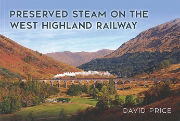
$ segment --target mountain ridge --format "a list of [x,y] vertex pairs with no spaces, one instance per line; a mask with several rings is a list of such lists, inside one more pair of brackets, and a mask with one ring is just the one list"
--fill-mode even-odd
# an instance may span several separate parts
[[142,52],[147,51],[151,52],[160,51],[160,52],[165,51],[173,51],[173,49],[180,48],[180,40],[179,42],[180,34],[180,18],[178,18],[173,20],[157,26],[151,28],[142,32],[138,35],[135,38],[131,39],[123,44],[116,50],[110,54],[104,57],[108,58],[117,57],[127,53]]
[[78,67],[86,71],[90,70],[99,71],[108,71],[113,74],[115,74],[120,77],[132,77],[141,74],[146,73],[148,74],[163,68],[171,65],[172,64],[176,64],[180,63],[180,54],[180,20],[179,18],[154,27],[140,33],[139,35],[123,44],[116,50],[110,54],[101,59],[96,59],[84,64]]
[[104,49],[99,50],[94,52],[87,52],[83,51],[79,52],[72,52],[68,51],[60,52],[49,53],[45,54],[53,58],[58,61],[60,60],[65,63],[75,66],[79,66],[80,65],[88,62],[92,60],[97,58],[101,58],[110,53],[114,51],[115,50]]
[[[80,69],[78,69],[72,66],[70,66],[61,62],[58,62],[49,57],[48,57],[45,55],[36,51],[34,51],[25,47],[24,47],[10,39],[2,35],[0,35],[0,65],[1,71],[4,70],[8,71],[10,72],[19,74],[22,78],[28,78],[26,77],[31,76],[34,78],[49,78],[53,77],[53,75],[67,71],[80,71]],[[1,74],[5,72],[3,71],[3,72],[0,73]]]

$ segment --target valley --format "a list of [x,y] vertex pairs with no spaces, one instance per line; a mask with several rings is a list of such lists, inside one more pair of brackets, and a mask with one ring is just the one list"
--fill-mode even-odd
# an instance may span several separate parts
[[[96,52],[59,52],[43,54],[24,47],[10,39],[0,34],[0,121],[74,121],[117,121],[120,117],[121,121],[126,121],[130,118],[136,121],[178,121],[179,117],[178,111],[180,110],[178,106],[179,104],[180,79],[179,75],[180,69],[180,48],[180,41],[179,37],[180,31],[180,19],[176,19],[171,21],[146,30],[127,42],[121,45],[118,49],[114,50],[103,49]],[[171,108],[172,110],[171,114],[156,113],[158,114],[147,112],[142,115],[133,113],[123,113],[123,108],[136,109],[156,109]]]

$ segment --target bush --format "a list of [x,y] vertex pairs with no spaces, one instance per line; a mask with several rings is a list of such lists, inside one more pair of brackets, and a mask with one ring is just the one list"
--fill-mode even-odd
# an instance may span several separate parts
[[144,93],[145,96],[144,99],[143,103],[145,104],[149,104],[156,101],[160,100],[169,96],[170,96],[171,92],[170,88],[169,83],[165,82],[161,82],[157,84]]
[[15,96],[6,96],[8,97],[4,97],[2,102],[0,102],[0,113],[11,113],[16,111],[20,109],[21,108],[21,104],[19,99]]
[[88,92],[90,96],[91,96],[96,99],[97,99],[99,91],[98,89],[93,87],[94,86],[91,86]]
[[113,103],[111,102],[113,102],[111,97],[112,93],[111,95],[112,91],[110,89],[112,88],[109,88],[109,85],[103,85],[101,89],[98,94],[98,101],[96,107],[97,107],[101,110],[104,110],[108,108],[112,107]]
[[101,83],[97,83],[96,82],[95,87],[100,91],[103,86],[103,84]]
[[83,85],[81,86],[82,92],[87,93],[88,93],[88,87],[85,85]]
[[[37,81],[18,82],[12,82],[0,81],[0,113],[10,113],[14,112],[18,110],[22,107],[32,106],[40,104],[42,102],[44,102],[45,98],[49,96],[57,93],[58,91],[58,89],[47,84],[41,83]],[[15,95],[19,94],[18,95],[18,96]]]
[[68,95],[73,96],[77,96],[81,94],[82,94],[82,89],[80,85],[73,85],[75,84],[71,85],[67,92]]
[[86,93],[88,92],[88,87],[85,85],[73,85],[75,84],[71,85],[67,92],[68,95],[73,96],[77,96],[82,94],[83,92]]
[[120,107],[123,106],[123,105],[125,102],[122,98],[121,99],[119,95],[115,95],[115,100],[112,101],[112,105],[113,107],[120,106]]
[[136,97],[135,99],[133,95],[127,95],[125,99],[125,103],[124,106],[127,107],[134,106],[136,103]]
[[111,105],[109,100],[99,100],[96,105],[96,107],[100,109],[101,110],[105,110],[111,107],[109,106]]

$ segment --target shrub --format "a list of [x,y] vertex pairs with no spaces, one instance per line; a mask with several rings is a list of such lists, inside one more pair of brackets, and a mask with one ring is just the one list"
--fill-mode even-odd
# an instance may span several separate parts
[[136,103],[136,97],[135,99],[133,95],[127,95],[125,99],[125,103],[124,106],[129,107],[130,106],[134,106]]
[[145,104],[149,104],[158,100],[160,100],[169,96],[170,96],[171,92],[170,88],[169,83],[165,82],[161,82],[155,85],[143,94],[145,95],[143,103]]
[[71,85],[67,92],[68,95],[73,96],[77,96],[81,94],[82,94],[82,89],[80,85],[73,85],[75,84]]
[[[12,82],[0,81],[0,113],[10,113],[14,112],[18,110],[22,107],[37,105],[41,103],[42,102],[44,102],[45,98],[49,96],[57,93],[58,91],[58,89],[47,84],[41,83],[37,81],[18,82]],[[19,94],[18,95],[18,96],[15,95]]]
[[110,106],[111,105],[109,100],[105,100],[104,98],[104,100],[102,99],[98,101],[96,105],[96,107],[100,109],[101,110],[105,110],[109,108]]
[[96,99],[98,96],[99,90],[98,89],[93,87],[94,86],[91,86],[88,92],[90,96],[91,96]]
[[83,85],[81,86],[82,92],[87,93],[88,93],[88,87],[85,85]]
[[88,93],[88,87],[85,85],[73,85],[75,84],[71,85],[67,92],[68,95],[72,96],[76,96],[81,95],[84,91],[84,93]]
[[123,105],[125,102],[122,98],[121,99],[119,95],[115,95],[115,98],[112,102],[112,106],[114,107],[119,106],[123,106]]
[[20,109],[21,108],[21,104],[19,99],[15,96],[7,96],[5,97],[4,97],[2,102],[0,102],[0,113],[10,113],[15,112],[15,111]]

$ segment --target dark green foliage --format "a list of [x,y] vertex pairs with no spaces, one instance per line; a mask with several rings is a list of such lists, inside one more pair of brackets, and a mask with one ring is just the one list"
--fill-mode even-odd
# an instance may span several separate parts
[[134,106],[136,104],[136,100],[133,95],[127,95],[125,99],[125,103],[124,106],[127,107]]
[[124,99],[123,99],[119,97],[121,96],[117,95],[116,94],[115,99],[114,101],[118,103],[114,106],[122,106],[126,103]]
[[71,85],[67,92],[68,95],[75,96],[81,95],[83,92],[86,93],[87,93],[87,89],[88,91],[87,86],[83,85],[73,85],[75,84]]
[[102,89],[103,85],[102,83],[96,83],[95,86],[99,91]]
[[99,100],[98,101],[96,105],[97,108],[101,110],[104,110],[109,108],[112,107],[112,101],[113,101],[111,97],[111,95],[117,94],[116,93],[116,89],[115,91],[114,84],[112,83],[108,84],[99,84],[98,89],[97,87],[93,89],[94,93],[93,93],[95,97]]
[[68,98],[57,98],[58,103],[59,102],[61,102],[65,103],[66,102],[67,103],[72,99]]
[[83,85],[81,86],[82,92],[87,93],[88,93],[88,89],[87,85]]
[[107,109],[110,108],[110,101],[103,99],[105,100],[102,99],[98,101],[96,105],[96,107],[98,107],[101,111],[102,109],[102,111]]
[[168,82],[161,82],[159,83],[154,85],[154,86],[144,93],[145,96],[144,99],[143,103],[145,104],[149,104],[156,101],[160,100],[167,97],[171,95],[171,92],[170,87]]
[[88,93],[89,95],[96,99],[97,99],[99,91],[96,87],[95,89],[93,84],[92,86],[90,86]]
[[19,74],[12,72],[4,68],[1,68],[0,66],[0,75],[1,75],[7,78],[21,78]]
[[71,85],[67,92],[68,95],[75,96],[80,95],[82,93],[81,86],[77,85]]
[[[25,99],[22,101],[23,105],[24,106],[28,106],[35,105],[39,104],[39,103],[44,101],[44,99],[51,95],[56,94],[58,91],[58,89],[49,85],[48,85],[44,83],[40,83],[36,81],[29,81],[25,82],[21,82],[20,85],[20,89],[21,87],[24,91],[23,90],[24,94],[25,95],[29,95],[26,97],[21,97]],[[29,99],[30,97],[30,101]]]
[[115,95],[115,99],[112,101],[112,105],[115,106],[122,106],[123,104],[123,103],[120,98],[119,95]]
[[20,99],[16,96],[5,96],[7,97],[3,97],[3,101],[1,102],[0,103],[0,113],[11,113],[15,111],[20,109],[21,107]]
[[144,52],[130,53],[123,55],[119,57],[113,58],[108,58],[96,59],[89,62],[80,66],[79,67],[79,68],[87,71],[88,70],[105,71],[109,71],[110,73],[118,75],[120,77],[130,77],[139,74],[146,73],[150,73],[154,71],[168,66],[171,64],[175,64],[180,62],[180,50],[175,50],[177,51],[169,52]]
[[116,94],[115,84],[113,80],[110,80],[108,86],[109,84],[108,88],[110,95]]
[[115,91],[114,83],[105,84],[99,83],[94,84],[96,85],[91,85],[89,88],[88,93],[89,95],[96,99],[102,97],[100,96],[101,94],[105,95],[106,94],[111,95],[116,94],[116,89]]
[[58,91],[58,89],[49,85],[35,81],[20,82],[16,82],[12,83],[13,82],[0,81],[0,113],[10,113],[14,112],[18,110],[22,107],[31,106],[39,104],[42,102],[44,102],[45,98],[46,98],[51,95],[56,94]]

